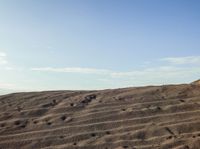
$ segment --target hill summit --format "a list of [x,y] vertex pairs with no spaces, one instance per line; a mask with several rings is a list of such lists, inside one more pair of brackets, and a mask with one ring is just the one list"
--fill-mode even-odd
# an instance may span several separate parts
[[199,80],[197,80],[195,81],[191,83],[195,85],[200,85],[200,78]]

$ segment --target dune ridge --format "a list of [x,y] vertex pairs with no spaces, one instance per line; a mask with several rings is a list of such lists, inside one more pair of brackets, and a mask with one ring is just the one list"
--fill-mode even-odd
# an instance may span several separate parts
[[16,93],[0,96],[0,149],[14,149],[16,148],[25,149],[112,149],[200,149],[200,80],[189,84],[154,86],[125,88],[95,91],[50,91],[22,93]]

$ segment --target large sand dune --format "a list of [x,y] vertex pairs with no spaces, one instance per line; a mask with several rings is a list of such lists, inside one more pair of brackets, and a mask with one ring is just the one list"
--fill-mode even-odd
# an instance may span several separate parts
[[41,148],[46,149],[125,149],[169,149],[173,148],[178,149],[200,149],[200,80],[190,84],[154,86],[97,91],[54,91],[44,92],[18,93],[0,96],[0,149],[37,149]]

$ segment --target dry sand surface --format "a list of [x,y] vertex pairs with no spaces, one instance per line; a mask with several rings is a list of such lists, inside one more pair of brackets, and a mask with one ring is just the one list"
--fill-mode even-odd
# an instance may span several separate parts
[[97,91],[51,91],[43,92],[17,93],[0,96],[0,149],[58,149],[147,149],[200,149],[200,80],[190,84],[154,86],[129,88]]

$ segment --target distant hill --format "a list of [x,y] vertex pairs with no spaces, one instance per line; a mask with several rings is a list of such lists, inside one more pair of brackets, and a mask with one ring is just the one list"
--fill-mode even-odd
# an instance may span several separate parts
[[199,149],[200,145],[200,86],[198,81],[194,81],[196,83],[175,85],[155,86],[140,87],[94,91],[51,91],[41,92],[17,93],[0,96],[0,149],[13,149],[17,148],[24,149],[110,149]]

